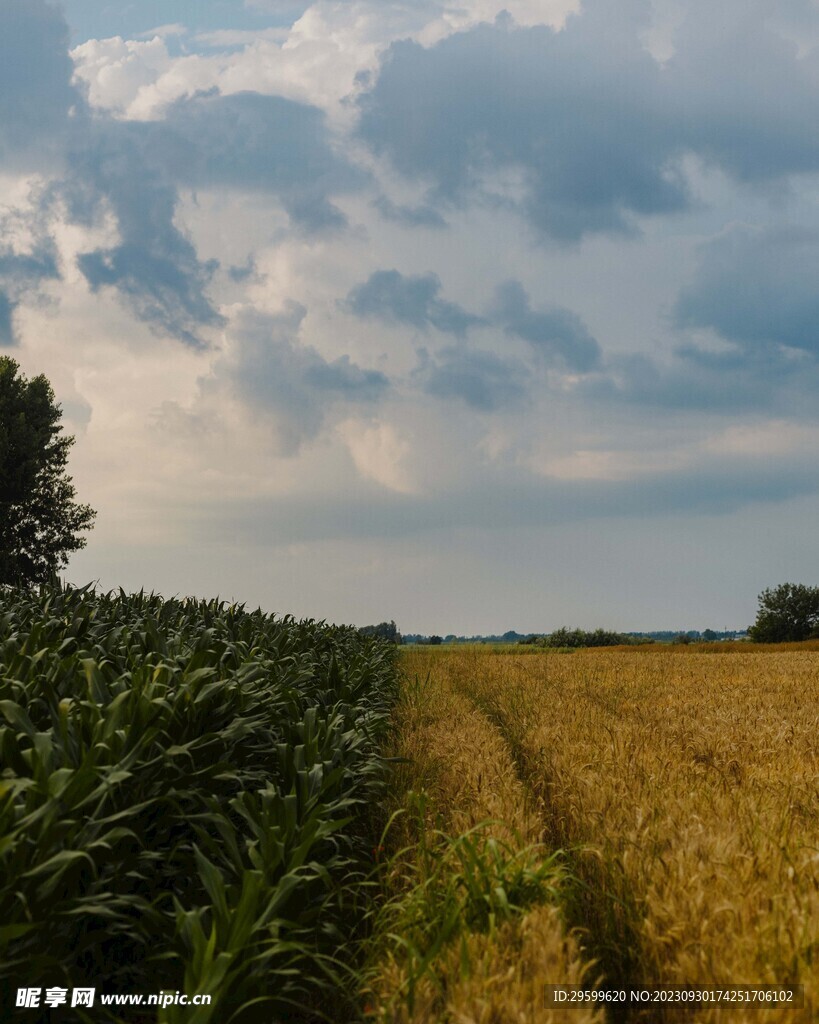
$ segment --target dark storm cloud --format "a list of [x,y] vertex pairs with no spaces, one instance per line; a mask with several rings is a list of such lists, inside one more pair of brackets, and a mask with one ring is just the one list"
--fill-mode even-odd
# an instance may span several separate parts
[[[590,373],[600,363],[600,348],[580,318],[570,310],[556,307],[541,311],[532,310],[528,294],[519,282],[512,280],[498,286],[487,318],[481,318],[439,298],[441,283],[436,274],[406,276],[395,270],[373,272],[368,280],[352,289],[345,302],[346,308],[357,316],[404,324],[423,330],[433,327],[462,337],[470,326],[500,326],[508,335],[526,341],[534,353],[547,364],[557,364],[576,373]],[[521,364],[478,351],[452,348],[442,353],[437,362],[427,360],[422,368],[427,392],[443,397],[461,397],[470,405],[487,411],[507,405],[523,395]],[[495,399],[490,393],[493,385],[499,389]]]
[[784,416],[816,419],[816,397],[819,387],[819,229],[790,225],[774,226],[734,225],[701,247],[699,262],[692,281],[682,290],[673,311],[673,321],[680,333],[705,332],[712,344],[689,339],[679,344],[665,363],[645,354],[612,358],[580,388],[589,397],[617,399],[648,406],[730,413],[745,410],[765,410]]
[[373,204],[384,219],[408,227],[443,228],[447,226],[444,217],[432,206],[425,204],[414,206],[397,204],[382,194]]
[[53,279],[59,276],[55,252],[50,242],[46,242],[38,250],[31,253],[22,254],[0,248],[0,277],[24,285],[29,282],[34,282],[46,279]]
[[311,356],[304,368],[303,381],[311,388],[337,398],[355,402],[372,402],[382,397],[388,386],[388,378],[381,371],[363,370],[350,360],[345,354],[331,362],[313,358],[311,349]]
[[42,169],[48,160],[59,154],[59,146],[67,130],[69,110],[81,104],[81,98],[71,83],[73,64],[68,53],[68,30],[64,20],[56,9],[42,0],[0,0],[0,166],[13,170]]
[[783,36],[781,29],[783,21],[803,40],[816,42],[819,25],[819,10],[811,0],[787,0],[774,6],[762,0],[724,0],[716,5],[709,0],[686,0],[685,15],[674,37],[675,53],[667,65],[668,89],[662,96],[667,115],[687,148],[744,182],[759,183],[796,173],[819,170],[819,136],[816,131],[815,112],[817,89],[815,54],[800,59],[795,39]]
[[13,319],[14,305],[5,291],[0,290],[0,347],[6,347],[15,344],[15,339],[13,325]]
[[741,225],[732,228],[704,246],[694,281],[680,295],[675,311],[676,323],[682,328],[709,328],[747,351],[783,346],[819,357],[819,230],[790,226],[764,228]]
[[250,280],[258,280],[259,276],[258,267],[251,256],[243,265],[234,265],[229,267],[227,272],[229,277],[233,282],[238,284]]
[[378,371],[362,369],[346,356],[327,362],[314,348],[300,344],[299,333],[307,309],[297,303],[290,303],[284,313],[274,316],[247,313],[236,327],[234,347],[230,359],[217,368],[215,382],[227,379],[245,402],[262,414],[273,414],[277,421],[283,454],[296,454],[302,442],[316,436],[330,414],[345,407],[376,404],[390,388],[388,378]]
[[816,421],[819,416],[816,400],[819,389],[819,361],[811,354],[777,346],[744,348],[735,345],[718,350],[706,349],[691,342],[676,347],[668,357],[662,358],[644,354],[611,357],[595,372],[582,379],[574,389],[578,397],[599,401],[623,402],[650,410],[706,412],[730,416],[742,413],[761,412],[793,420]]
[[[373,88],[361,100],[360,134],[377,153],[386,155],[403,175],[432,184],[432,197],[440,203],[459,203],[492,193],[492,175],[512,171],[522,176],[523,195],[518,208],[541,235],[573,242],[588,233],[634,231],[635,216],[666,214],[687,209],[690,199],[679,159],[690,152],[746,183],[759,183],[819,168],[819,135],[815,127],[816,89],[815,58],[799,60],[796,47],[779,33],[770,4],[729,0],[719,4],[690,0],[674,37],[674,54],[662,68],[645,49],[643,35],[650,22],[650,3],[587,0],[580,15],[570,16],[562,32],[545,27],[515,28],[509,18],[448,37],[429,49],[408,41],[392,44]],[[817,31],[817,11],[805,0],[789,5]]]
[[421,364],[416,374],[426,393],[444,400],[457,399],[475,410],[487,413],[518,405],[525,399],[527,374],[526,367],[514,360],[501,358],[493,353],[459,348],[447,349],[433,357],[423,352]]
[[659,67],[635,40],[618,27],[618,12],[612,12],[610,33],[603,32],[598,15],[571,18],[564,32],[544,27],[518,29],[503,21],[451,36],[429,49],[408,41],[392,44],[373,90],[363,98],[359,132],[376,152],[387,155],[400,172],[410,177],[432,181],[437,200],[461,202],[480,190],[484,177],[505,169],[522,170],[526,180],[521,210],[539,232],[563,240],[576,240],[589,231],[630,231],[630,215],[665,213],[686,207],[685,187],[669,166],[680,145],[654,96],[664,90]]
[[[73,65],[68,54],[68,35],[66,25],[56,9],[41,0],[0,0],[0,170],[13,174],[59,171],[62,163],[62,148],[68,133],[71,110],[80,120],[84,109],[82,99],[71,83]],[[46,189],[35,198],[35,206],[24,225],[18,222],[24,219],[7,212],[0,220],[0,344],[7,346],[16,343],[13,318],[14,311],[23,297],[36,290],[41,281],[59,277],[55,249],[46,226],[48,208],[51,197]],[[8,240],[21,229],[35,239],[33,251],[20,252]]]
[[197,187],[222,186],[270,193],[278,197],[293,220],[311,231],[345,224],[344,216],[330,201],[330,195],[353,191],[365,184],[366,176],[336,154],[331,147],[324,114],[316,108],[278,97],[247,92],[226,96],[209,94],[178,102],[168,112],[162,127],[177,136],[176,151],[183,159],[170,159],[168,168],[179,180]]
[[136,315],[160,334],[168,334],[194,346],[201,344],[201,327],[219,325],[222,320],[205,293],[216,264],[200,262],[193,244],[173,222],[179,201],[176,185],[158,157],[156,145],[161,136],[137,124],[107,122],[89,125],[80,145],[72,149],[70,163],[73,175],[66,188],[70,208],[77,219],[89,219],[109,209],[115,214],[120,237],[117,245],[79,255],[78,265],[93,291],[114,286]]
[[371,317],[389,322],[405,324],[423,330],[433,327],[443,332],[462,336],[469,327],[482,323],[481,318],[469,313],[456,304],[440,299],[441,281],[435,273],[405,276],[396,270],[383,270],[373,273],[367,281],[353,288],[347,297],[346,306],[351,312],[360,317]]
[[[794,375],[789,369],[776,360],[762,359],[750,360],[741,354],[707,352],[692,346],[681,346],[665,362],[644,354],[613,357],[607,361],[601,371],[581,380],[576,390],[578,396],[597,401],[623,402],[651,410],[702,412],[733,414],[745,411],[797,411]],[[813,387],[818,382],[813,374]]]
[[542,311],[532,310],[528,294],[518,281],[510,280],[499,286],[496,291],[492,317],[493,321],[503,327],[507,333],[529,342],[533,349],[548,361],[560,361],[569,369],[583,373],[593,369],[600,363],[600,348],[578,315],[564,308],[553,308]]
[[[498,287],[488,317],[481,318],[439,298],[441,283],[436,274],[405,276],[395,269],[374,272],[368,280],[352,289],[345,302],[346,308],[357,316],[408,325],[424,331],[431,327],[462,337],[470,326],[498,326],[510,336],[526,341],[539,362],[583,374],[593,372],[600,364],[600,348],[579,317],[567,309],[532,310],[528,295],[518,281],[508,281]],[[519,405],[525,400],[530,370],[520,361],[464,346],[447,348],[433,355],[423,350],[414,378],[427,394],[446,401],[455,399],[480,412],[489,413]]]

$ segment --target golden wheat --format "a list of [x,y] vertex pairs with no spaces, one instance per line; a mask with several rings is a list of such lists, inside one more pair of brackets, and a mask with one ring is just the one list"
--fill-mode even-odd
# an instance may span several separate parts
[[[420,859],[418,828],[454,836],[475,835],[480,848],[475,857],[483,858],[488,844],[498,843],[506,858],[536,859],[539,851],[531,846],[542,829],[507,746],[500,732],[470,700],[447,685],[446,674],[430,673],[426,658],[419,657],[404,664],[407,683],[397,716],[392,755],[407,759],[408,767],[399,775],[393,796],[399,808],[412,803],[411,792],[423,791],[422,811],[426,824],[404,816],[392,834],[392,844],[401,847],[391,863],[385,890],[412,908],[413,891],[401,892],[419,881],[417,863],[407,870],[406,857]],[[460,930],[438,950],[429,966],[414,984],[412,998],[407,1000],[413,966],[401,943],[378,942],[368,993],[373,1017],[402,1024],[600,1024],[603,1016],[591,1009],[568,1011],[545,1008],[544,982],[583,983],[585,972],[574,937],[566,933],[555,905],[535,905],[526,912],[483,930]],[[439,843],[432,851],[434,857],[446,856]]]
[[[440,685],[481,710],[502,734],[529,793],[521,798],[530,815],[534,797],[544,843],[567,850],[577,887],[565,900],[571,922],[586,929],[586,954],[596,956],[611,980],[651,984],[805,984],[806,1010],[765,1010],[765,1021],[805,1022],[815,1018],[819,988],[819,656],[814,652],[738,653],[719,658],[693,652],[589,652],[522,657],[490,655],[471,649],[441,653],[429,662]],[[759,1012],[735,1008],[700,1012],[697,1020],[759,1021]]]

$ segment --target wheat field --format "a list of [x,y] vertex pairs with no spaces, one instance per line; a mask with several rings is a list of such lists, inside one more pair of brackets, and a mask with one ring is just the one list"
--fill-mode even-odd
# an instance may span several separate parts
[[[575,983],[580,977],[618,985],[804,984],[806,1008],[757,1010],[740,1007],[695,1010],[686,1020],[806,1024],[819,1014],[819,652],[798,650],[727,652],[722,656],[672,648],[516,655],[492,653],[477,648],[409,649],[403,656],[405,695],[398,709],[393,753],[408,760],[396,780],[396,802],[424,793],[424,814],[452,837],[486,822],[492,835],[554,869],[542,903],[524,908],[501,928],[466,932],[428,954],[411,1012],[400,1000],[411,964],[399,944],[375,966],[373,989],[383,1019],[473,1022],[584,1020],[580,1011],[546,1010],[540,995],[544,983]],[[509,954],[535,926],[540,960]],[[657,1006],[624,1019],[661,1021],[681,1018]],[[409,903],[412,880],[397,867],[390,883]],[[474,946],[491,981],[484,986],[469,954]]]

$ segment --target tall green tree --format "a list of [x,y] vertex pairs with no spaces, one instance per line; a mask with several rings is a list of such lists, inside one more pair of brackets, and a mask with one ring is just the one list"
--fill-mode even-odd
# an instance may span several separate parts
[[87,541],[79,535],[92,527],[96,512],[87,505],[77,503],[75,489],[66,471],[68,453],[75,439],[62,433],[61,411],[49,382],[42,374],[29,380],[20,373],[17,362],[6,355],[0,358],[0,584],[25,585],[46,582],[67,564],[69,554],[84,547]]
[[772,643],[803,640],[819,635],[819,588],[800,584],[784,583],[775,587],[764,590],[759,596],[759,608],[755,624],[748,630],[752,641]]

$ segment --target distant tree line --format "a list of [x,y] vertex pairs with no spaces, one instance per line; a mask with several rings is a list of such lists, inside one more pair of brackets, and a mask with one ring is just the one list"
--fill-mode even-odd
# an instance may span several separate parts
[[702,631],[696,630],[675,630],[653,631],[631,635],[641,636],[662,643],[676,643],[709,642],[743,639],[747,638],[747,630],[716,630],[708,628]]
[[562,627],[549,634],[542,636],[532,636],[521,642],[551,648],[582,648],[633,645],[654,642],[649,639],[630,634],[616,632],[600,628],[590,631]]
[[759,596],[759,606],[756,621],[747,631],[727,630],[633,632],[626,633],[599,628],[591,631],[562,627],[549,633],[523,635],[511,629],[504,634],[466,637],[450,634],[444,637],[438,635],[406,634],[403,640],[393,621],[365,627],[359,631],[364,635],[378,636],[399,643],[403,642],[426,645],[461,643],[514,643],[565,649],[631,646],[656,642],[683,644],[748,638],[757,643],[795,642],[819,638],[819,587],[789,583],[784,583],[763,591]]
[[407,633],[403,634],[404,643],[422,645],[453,644],[498,644],[517,643],[525,640],[528,634],[522,634],[512,630],[500,634],[486,634],[464,635],[448,634],[439,636],[435,634],[430,635],[415,633]]
[[387,640],[399,644],[403,643],[402,637],[397,627],[395,622],[391,620],[388,622],[382,622],[376,625],[370,625],[359,628],[358,632],[361,636],[368,637],[374,637]]
[[567,648],[624,645],[632,646],[657,642],[662,643],[676,643],[709,642],[742,639],[747,639],[747,630],[726,630],[716,631],[712,629],[683,631],[675,630],[633,632],[619,632],[601,629],[590,631],[562,628],[551,633],[525,634],[510,630],[502,634],[474,635],[469,636],[450,634],[443,636],[408,633],[403,634],[403,643],[412,645],[463,644],[520,644],[547,647],[560,647]]

